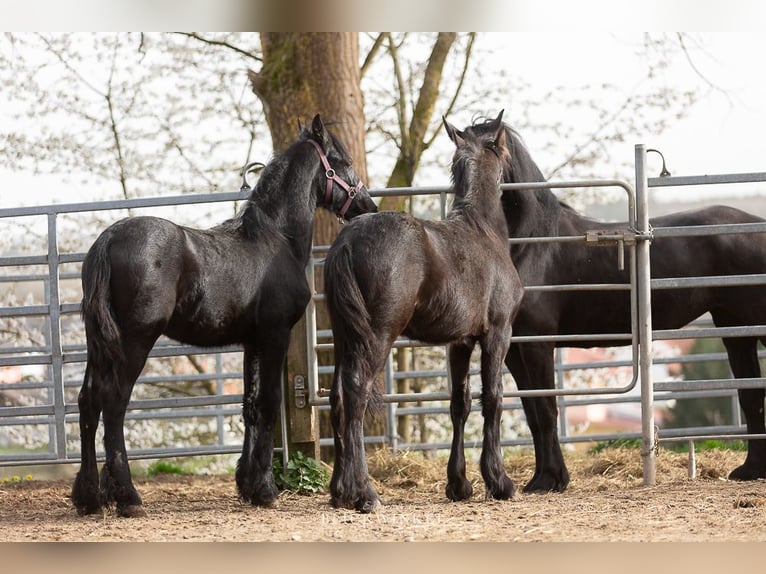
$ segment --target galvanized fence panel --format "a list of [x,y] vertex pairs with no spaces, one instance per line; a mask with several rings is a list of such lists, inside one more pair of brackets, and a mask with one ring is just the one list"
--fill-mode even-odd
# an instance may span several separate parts
[[[765,282],[762,275],[671,279],[650,279],[648,272],[649,241],[657,236],[766,232],[766,224],[649,229],[648,224],[647,193],[651,187],[766,181],[766,174],[739,174],[690,178],[646,178],[644,172],[645,147],[636,146],[637,182],[635,192],[630,184],[612,179],[506,185],[522,189],[539,188],[617,187],[625,190],[628,200],[627,226],[623,233],[608,235],[596,233],[580,237],[522,238],[513,241],[586,241],[596,244],[607,242],[629,246],[630,284],[534,286],[527,290],[631,290],[632,332],[598,335],[597,340],[631,340],[631,358],[567,364],[557,350],[555,389],[519,392],[506,372],[505,408],[510,412],[521,410],[520,396],[556,395],[559,407],[561,443],[588,442],[621,438],[642,438],[646,484],[654,483],[653,465],[656,441],[695,441],[712,437],[747,438],[739,417],[733,425],[691,429],[655,429],[652,411],[657,402],[689,397],[730,396],[737,415],[735,388],[762,387],[765,379],[706,381],[652,381],[650,367],[654,364],[726,359],[724,355],[651,359],[651,341],[662,339],[766,334],[766,326],[715,329],[697,322],[685,330],[652,331],[649,316],[651,290],[723,284],[756,285]],[[80,434],[72,428],[78,421],[76,398],[84,369],[85,349],[83,342],[68,343],[61,322],[78,322],[79,304],[62,298],[61,283],[80,279],[78,267],[85,253],[61,251],[60,218],[67,214],[158,209],[170,206],[232,202],[244,199],[249,191],[7,209],[0,210],[0,222],[35,217],[44,219],[46,242],[44,253],[0,256],[0,294],[7,284],[43,283],[44,301],[0,306],[0,321],[38,322],[45,339],[38,344],[0,345],[0,369],[38,367],[46,369],[42,378],[0,383],[0,393],[38,393],[43,397],[31,405],[0,406],[0,466],[73,462],[79,461],[78,447],[71,446]],[[130,401],[127,421],[194,419],[213,421],[215,439],[205,444],[129,448],[130,458],[153,458],[200,454],[230,454],[239,452],[242,437],[230,428],[232,420],[240,418],[241,394],[225,389],[224,381],[241,380],[242,371],[225,367],[227,357],[240,351],[238,346],[222,349],[200,349],[160,340],[149,357],[211,357],[216,367],[193,374],[143,374],[138,384],[171,385],[204,380],[213,384],[214,394],[190,397],[174,396]],[[383,374],[385,387],[383,429],[369,436],[368,442],[386,444],[394,448],[424,450],[449,448],[449,441],[406,442],[396,433],[401,417],[447,417],[450,377],[443,363],[431,368],[399,371],[390,357]],[[643,418],[641,432],[570,434],[568,409],[585,405],[640,404]],[[326,409],[332,365],[319,361],[332,347],[330,329],[316,329],[316,306],[323,294],[316,293],[307,310],[309,365],[307,408]],[[584,369],[624,369],[633,373],[617,385],[595,388],[567,388],[567,374]],[[48,438],[44,449],[35,452],[7,451],[13,445],[8,431],[28,426],[44,428]],[[437,196],[440,216],[447,214],[448,187],[372,189],[372,196]],[[430,379],[432,391],[406,394],[397,393],[397,381],[404,379]],[[327,247],[316,247],[307,272],[312,285]],[[573,335],[553,337],[516,337],[515,341],[550,340],[583,342],[595,336]],[[531,445],[531,439],[522,433],[503,437],[503,446]],[[430,349],[417,341],[399,339],[394,348]],[[282,412],[282,441],[287,442],[287,413]],[[468,447],[481,445],[479,440],[465,442]],[[322,437],[322,444],[330,444],[329,436]],[[615,264],[626,264],[615,257]]]
[[[37,282],[44,283],[42,304],[17,303],[0,306],[0,321],[40,322],[45,344],[16,345],[9,341],[0,346],[0,394],[9,403],[13,399],[23,400],[36,393],[33,404],[0,405],[0,466],[9,466],[74,462],[79,461],[79,432],[75,428],[79,420],[76,396],[82,381],[86,352],[83,335],[75,344],[63,342],[68,333],[61,323],[71,320],[79,325],[79,302],[65,302],[62,297],[61,281],[79,280],[79,264],[84,260],[85,252],[62,253],[59,248],[63,235],[58,224],[64,214],[92,214],[96,212],[117,212],[118,216],[149,207],[154,212],[163,207],[230,203],[245,199],[251,193],[244,189],[240,192],[145,198],[126,200],[0,209],[0,222],[18,221],[22,218],[45,217],[45,253],[0,256],[0,293],[13,291],[12,286]],[[213,363],[196,373],[166,374],[142,374],[136,385],[165,385],[168,397],[131,399],[126,417],[127,424],[150,420],[178,421],[183,419],[206,429],[207,440],[198,444],[167,444],[128,448],[132,459],[190,455],[232,454],[241,451],[241,435],[233,422],[241,418],[241,347],[201,348],[184,345],[161,339],[150,353],[149,360],[178,357]],[[13,440],[27,427],[47,428],[48,439],[43,448],[25,449],[23,440]],[[207,383],[209,395],[185,396],[179,394],[182,384]],[[11,380],[9,369],[27,369],[35,367],[43,370],[30,380]],[[64,267],[77,267],[76,271],[62,272]],[[286,434],[283,412],[282,441]],[[227,387],[226,381],[234,383],[235,391]]]

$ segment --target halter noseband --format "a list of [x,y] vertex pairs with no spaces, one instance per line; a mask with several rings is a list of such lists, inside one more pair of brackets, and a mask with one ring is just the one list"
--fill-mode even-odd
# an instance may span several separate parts
[[326,155],[320,145],[312,139],[306,140],[311,143],[316,149],[320,157],[320,159],[325,169],[325,175],[327,182],[324,203],[328,206],[332,207],[332,198],[333,182],[337,183],[347,194],[347,198],[341,209],[336,212],[339,218],[344,218],[346,212],[350,206],[355,196],[364,186],[361,180],[353,187],[341,179],[331,167]]

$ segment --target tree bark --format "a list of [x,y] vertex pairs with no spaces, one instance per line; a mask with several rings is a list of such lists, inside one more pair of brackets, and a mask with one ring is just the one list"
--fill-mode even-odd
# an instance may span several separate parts
[[[361,86],[358,33],[289,33],[261,33],[263,64],[259,72],[248,71],[253,90],[262,102],[275,149],[280,151],[295,138],[299,118],[306,124],[317,112],[346,145],[354,161],[355,168],[361,179],[366,182],[365,123]],[[323,210],[317,212],[314,234],[314,245],[329,245],[340,230],[335,217]]]

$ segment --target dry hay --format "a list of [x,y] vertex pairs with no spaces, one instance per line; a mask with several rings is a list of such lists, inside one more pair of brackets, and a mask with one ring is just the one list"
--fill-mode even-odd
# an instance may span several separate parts
[[[640,486],[643,481],[643,464],[639,448],[614,447],[604,449],[596,453],[584,452],[571,452],[565,454],[566,463],[573,480],[569,488],[579,488],[585,491],[601,491]],[[376,488],[409,488],[443,493],[446,483],[447,456],[424,457],[422,453],[414,451],[401,451],[394,453],[390,449],[383,448],[368,452],[368,463],[370,475]],[[741,464],[744,453],[724,450],[710,450],[696,453],[696,478],[702,480],[724,480],[732,469]],[[656,480],[661,483],[676,482],[688,479],[689,456],[685,453],[678,453],[659,448],[656,455]],[[523,486],[533,477],[535,465],[535,456],[530,450],[508,453],[505,458],[506,471],[518,486]],[[467,476],[475,488],[484,488],[478,464],[467,462]],[[589,479],[575,481],[574,477]]]

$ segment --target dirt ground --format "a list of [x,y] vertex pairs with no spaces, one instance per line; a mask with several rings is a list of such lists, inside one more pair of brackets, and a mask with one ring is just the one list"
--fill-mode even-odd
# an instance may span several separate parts
[[[122,519],[111,512],[83,517],[76,515],[69,498],[70,481],[24,481],[0,485],[0,541],[503,541],[766,541],[766,481],[742,483],[725,480],[726,473],[742,461],[743,453],[716,451],[697,453],[697,479],[687,478],[687,455],[659,452],[656,487],[642,486],[640,453],[635,449],[609,449],[597,454],[567,454],[572,481],[568,490],[562,494],[517,495],[510,501],[484,501],[483,487],[477,467],[469,467],[469,476],[474,482],[474,499],[454,504],[444,497],[446,463],[426,460],[418,453],[370,455],[371,472],[383,502],[382,510],[370,515],[331,508],[327,494],[309,496],[283,493],[276,508],[258,508],[240,503],[235,496],[234,476],[161,476],[135,480],[148,515],[144,518]],[[532,455],[509,455],[505,466],[517,485],[524,485],[534,471]]]

